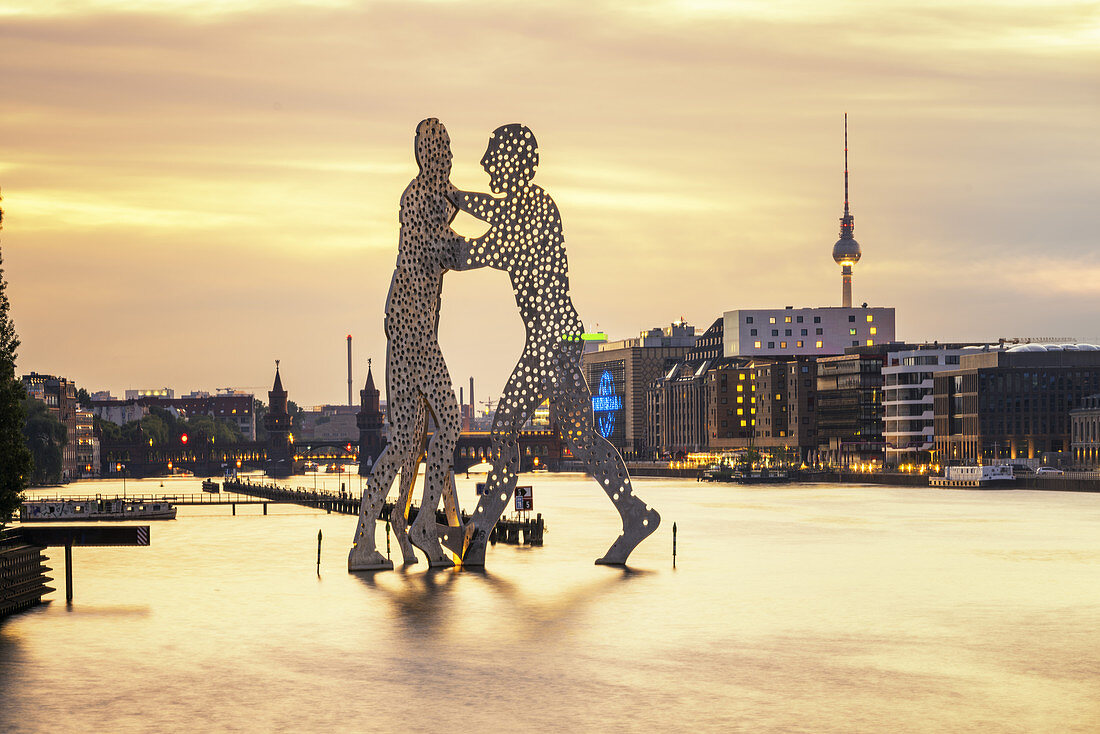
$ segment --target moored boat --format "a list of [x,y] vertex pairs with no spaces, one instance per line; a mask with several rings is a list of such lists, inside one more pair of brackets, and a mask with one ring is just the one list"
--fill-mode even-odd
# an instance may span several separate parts
[[25,501],[20,508],[20,522],[97,521],[153,520],[168,520],[175,519],[177,510],[171,503],[163,500],[142,500],[119,498],[112,499],[36,500]]

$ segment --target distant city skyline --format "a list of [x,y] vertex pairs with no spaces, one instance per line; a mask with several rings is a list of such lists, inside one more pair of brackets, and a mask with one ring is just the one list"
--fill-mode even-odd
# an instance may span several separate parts
[[[258,1],[227,4],[207,0],[74,0],[59,6],[15,0],[0,8],[2,253],[20,346],[18,372],[63,375],[89,390],[170,387],[179,392],[244,386],[266,400],[278,358],[288,396],[301,406],[347,402],[346,334],[354,335],[354,393],[365,383],[367,358],[384,365],[383,309],[397,247],[397,199],[415,171],[411,136],[419,119],[436,115],[448,126],[454,150],[454,183],[465,190],[488,190],[478,163],[490,130],[503,123],[525,121],[540,139],[542,163],[535,180],[553,194],[563,217],[573,298],[587,328],[616,340],[684,318],[701,333],[727,310],[841,305],[834,248],[843,201],[843,114],[849,115],[850,202],[862,248],[852,303],[896,307],[898,341],[978,341],[1017,336],[1068,336],[1100,342],[1099,196],[1100,10],[1084,2],[953,3],[741,2],[382,3]],[[446,276],[439,337],[456,386],[477,380],[477,399],[497,398],[524,340],[506,275],[484,271]],[[455,229],[477,235],[477,222],[463,216]]]

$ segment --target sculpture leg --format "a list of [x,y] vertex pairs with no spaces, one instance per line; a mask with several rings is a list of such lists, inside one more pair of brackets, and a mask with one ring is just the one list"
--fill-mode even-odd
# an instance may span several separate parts
[[471,519],[472,528],[467,530],[469,537],[463,560],[464,565],[483,566],[490,533],[505,510],[517,483],[520,461],[518,438],[520,429],[542,400],[542,394],[535,386],[542,384],[542,379],[537,377],[539,367],[534,355],[525,352],[509,380],[496,412],[490,438],[492,467],[486,479],[485,492],[481,497]]
[[395,535],[395,539],[402,553],[404,564],[411,565],[419,562],[407,532],[409,512],[413,490],[417,476],[420,463],[423,459],[423,448],[426,440],[427,426],[427,410],[421,401],[417,410],[414,433],[415,439],[407,458],[401,468],[401,477],[399,485],[399,493],[390,516],[390,523]]
[[393,530],[396,541],[402,553],[404,564],[409,565],[417,563],[418,559],[409,538],[407,530],[409,509],[420,462],[420,457],[410,456],[403,465],[400,472],[399,493],[390,516],[390,525]]
[[564,437],[574,455],[584,462],[589,472],[612,501],[621,518],[623,530],[602,558],[596,560],[597,564],[620,565],[625,564],[630,554],[639,543],[654,532],[660,524],[659,513],[633,494],[629,475],[622,457],[610,442],[594,429],[591,396],[581,376],[578,362],[563,363],[560,368],[564,379],[554,385],[562,391],[556,392],[554,399]]
[[[460,430],[459,410],[441,353],[437,353],[431,363],[429,374],[437,374],[441,377],[425,392],[425,398],[435,420],[435,429],[427,450],[424,489],[420,510],[410,530],[411,542],[427,555],[431,566],[445,567],[454,565],[453,560],[441,544],[441,537],[436,521],[436,511],[442,495],[453,487],[453,457]],[[456,529],[455,539],[461,536],[461,531]],[[461,555],[461,545],[457,551]]]
[[[394,423],[390,424],[390,442],[380,455],[371,472],[362,498],[359,518],[348,560],[349,571],[364,570],[393,569],[393,563],[376,549],[376,526],[384,500],[399,468],[409,455],[412,443],[408,423]],[[399,409],[403,401],[399,396],[395,401],[395,409]]]

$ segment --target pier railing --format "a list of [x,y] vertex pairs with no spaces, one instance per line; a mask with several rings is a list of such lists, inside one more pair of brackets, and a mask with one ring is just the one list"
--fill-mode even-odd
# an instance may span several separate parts
[[[271,502],[290,503],[350,515],[358,515],[360,511],[360,498],[351,493],[281,487],[273,483],[252,482],[246,478],[242,480],[225,480],[223,487],[226,492],[257,497]],[[541,513],[534,518],[520,516],[510,518],[504,517],[499,520],[490,536],[490,543],[502,542],[508,544],[542,546],[545,532],[545,524]],[[387,521],[394,508],[394,502],[384,502],[377,520]],[[416,505],[410,505],[407,518],[410,524],[416,519],[420,508]],[[436,522],[445,525],[449,523],[444,510],[436,510]],[[470,514],[463,512],[461,517],[464,525],[470,521]]]

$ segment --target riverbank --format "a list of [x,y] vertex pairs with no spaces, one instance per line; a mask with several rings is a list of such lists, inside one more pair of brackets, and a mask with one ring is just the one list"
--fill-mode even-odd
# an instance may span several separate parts
[[[892,486],[929,487],[929,476],[920,474],[885,472],[866,473],[842,471],[804,471],[796,481],[829,484],[878,484]],[[999,488],[1078,492],[1100,492],[1100,478],[1084,478],[1062,475],[1051,475],[1043,476],[1032,475],[1019,477]],[[637,477],[651,477],[697,479],[701,476],[703,470],[696,468],[670,468],[667,463],[645,462],[628,462],[627,467],[631,475]]]

